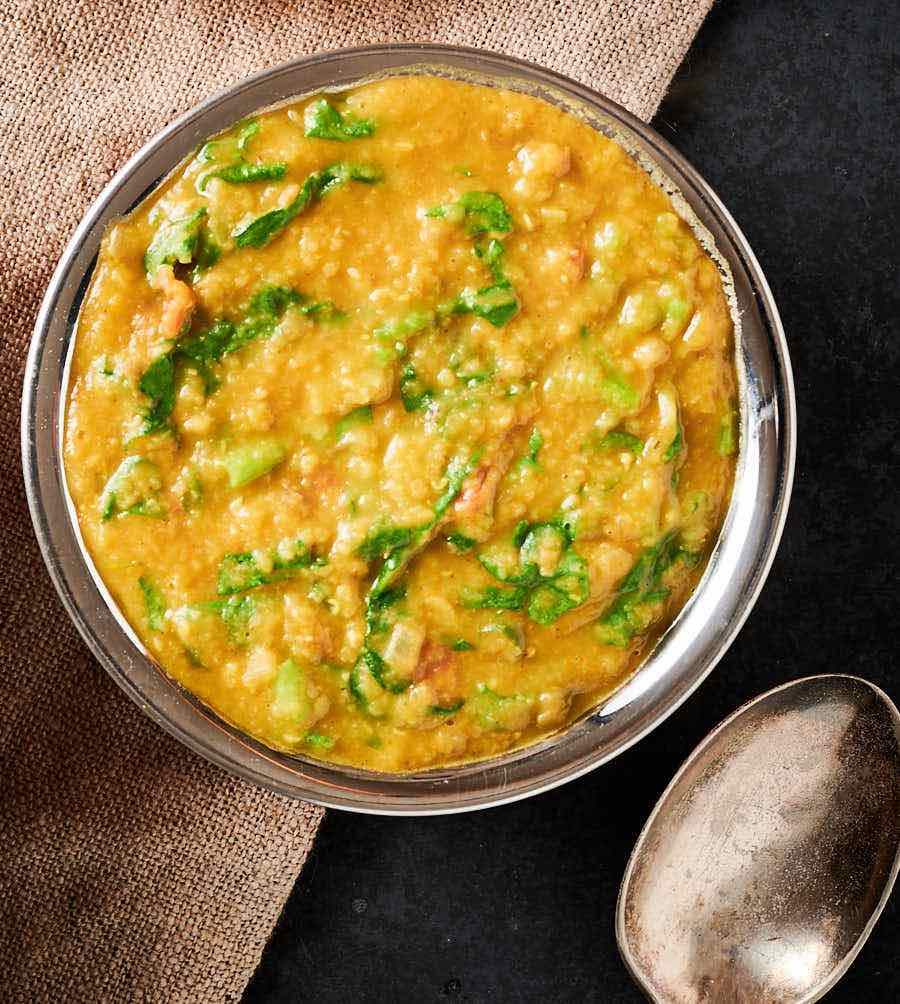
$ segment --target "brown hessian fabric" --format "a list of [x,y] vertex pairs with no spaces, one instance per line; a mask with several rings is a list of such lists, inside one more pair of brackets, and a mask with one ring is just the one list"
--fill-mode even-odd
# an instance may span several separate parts
[[0,619],[0,999],[6,1002],[213,1002],[238,1000],[310,848],[322,811],[249,786],[191,754],[150,721],[120,693],[84,647],[55,596],[36,545],[25,503],[19,455],[19,408],[25,355],[41,296],[66,242],[86,208],[129,155],[165,124],[207,95],[267,66],[316,51],[388,41],[444,41],[502,51],[548,65],[598,89],[647,119],[652,113],[713,0],[444,0],[286,3],[281,0],[0,0]]

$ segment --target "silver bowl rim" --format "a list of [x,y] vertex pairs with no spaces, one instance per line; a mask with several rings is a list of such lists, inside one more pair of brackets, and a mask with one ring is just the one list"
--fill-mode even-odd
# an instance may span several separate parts
[[[726,652],[752,610],[770,570],[784,527],[792,488],[796,453],[796,403],[788,346],[773,295],[749,243],[720,199],[688,161],[653,129],[614,102],[566,76],[514,57],[461,46],[403,43],[335,50],[293,60],[252,75],[206,98],[155,135],[124,164],[93,203],[72,236],[54,272],[38,314],[25,369],[21,417],[22,462],[28,504],[42,556],[65,609],[95,656],[125,693],[167,732],[208,760],[246,780],[281,794],[329,807],[382,815],[436,815],[501,805],[540,793],[583,775],[625,751],[669,717],[698,688]],[[72,330],[94,263],[96,245],[108,222],[142,200],[186,155],[175,156],[124,209],[110,207],[139,170],[185,133],[205,138],[255,110],[309,92],[339,88],[394,73],[432,71],[551,95],[590,111],[644,164],[657,167],[678,197],[687,191],[691,214],[700,204],[707,225],[719,228],[716,245],[727,240],[731,267],[740,266],[767,345],[771,373],[759,382],[766,394],[753,413],[749,412],[741,346],[736,346],[742,383],[740,447],[734,497],[700,586],[633,675],[587,715],[550,738],[486,761],[411,774],[386,774],[355,769],[275,752],[224,721],[166,675],[149,656],[103,586],[86,551],[68,503],[68,526],[48,515],[48,500],[57,510],[68,497],[61,461],[61,408],[54,423],[44,399],[49,390],[65,397]],[[684,655],[690,669],[651,700],[648,696],[665,676],[652,671],[662,652],[676,644],[715,567],[726,539],[740,529],[733,520],[741,472],[758,476],[764,469],[771,477],[771,508],[750,552],[741,551],[746,579],[729,613],[698,653]],[[649,701],[642,720],[618,741],[584,751],[541,773],[541,764],[575,733],[608,726],[617,713],[639,713],[643,697]],[[244,100],[262,86],[326,68],[342,68],[345,78],[327,73],[311,87],[287,88],[279,101]],[[77,596],[74,578],[88,574],[107,609],[88,612]],[[754,458],[760,470],[748,469],[747,438],[764,419],[772,428]],[[201,127],[218,110],[243,99],[246,107],[213,129]],[[123,651],[114,659],[96,624],[99,616],[111,616],[118,626],[105,625]],[[55,335],[63,362],[48,373],[44,357]],[[174,692],[162,698],[149,692],[161,682]],[[190,704],[191,726],[173,720]],[[366,59],[372,63],[365,73],[351,68]],[[531,765],[537,766],[538,776],[527,776]],[[707,615],[719,613],[713,602]],[[677,652],[667,664],[677,665]]]

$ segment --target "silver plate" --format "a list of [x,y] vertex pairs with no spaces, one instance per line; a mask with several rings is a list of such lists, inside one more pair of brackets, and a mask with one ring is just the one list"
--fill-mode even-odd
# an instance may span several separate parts
[[[791,367],[781,322],[768,285],[748,243],[719,199],[686,160],[653,130],[619,106],[571,80],[531,64],[477,50],[431,45],[396,45],[339,51],[301,59],[258,74],[207,100],[171,124],[130,159],[100,195],[75,232],[53,276],[38,316],[26,368],[22,409],[22,455],[28,501],[43,556],[66,609],[95,655],[122,689],[157,722],[196,752],[246,779],[284,794],[329,806],[384,814],[428,814],[462,811],[505,803],[544,791],[595,768],[629,747],[672,713],[701,683],[725,652],[751,610],[769,570],[783,527],[793,478],[796,419]],[[719,540],[698,589],[634,675],[590,714],[553,737],[519,751],[469,765],[402,775],[374,773],[275,752],[234,728],[176,683],[152,660],[107,593],[83,545],[65,485],[61,438],[70,352],[77,316],[107,224],[129,211],[204,140],[254,111],[318,90],[350,87],[372,77],[422,71],[525,91],[566,107],[624,145],[674,198],[701,236],[713,240],[725,273],[730,273],[739,328],[736,348],[741,430],[735,489]]]

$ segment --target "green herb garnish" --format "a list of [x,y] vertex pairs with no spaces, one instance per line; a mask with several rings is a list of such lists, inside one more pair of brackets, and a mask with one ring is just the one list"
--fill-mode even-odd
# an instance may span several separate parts
[[365,405],[357,408],[345,415],[335,424],[334,433],[334,438],[338,442],[351,430],[366,425],[371,425],[373,420],[373,414],[371,405]]
[[186,265],[191,263],[198,246],[202,223],[206,215],[206,208],[200,208],[188,216],[165,224],[158,229],[144,255],[144,268],[148,277],[151,281],[160,267],[164,265],[174,265],[178,263]]
[[720,420],[717,441],[717,450],[721,456],[728,456],[735,452],[737,439],[736,432],[737,417],[736,412],[732,409],[725,413]]
[[451,705],[444,706],[440,705],[432,705],[429,710],[431,714],[444,717],[449,716],[457,712],[463,707],[465,703],[464,699],[460,698]]
[[260,248],[266,245],[298,215],[329,192],[351,181],[371,184],[381,180],[381,172],[373,166],[339,162],[330,165],[308,176],[296,198],[284,208],[272,210],[237,228],[233,232],[236,246],[240,248],[249,247]]
[[624,430],[612,430],[596,442],[597,449],[624,452],[630,452],[636,456],[640,456],[644,447],[644,442],[638,437]]
[[406,411],[413,412],[427,409],[434,399],[434,392],[425,386],[419,378],[413,365],[409,362],[401,372],[399,383],[400,396]]
[[304,136],[344,142],[354,139],[368,137],[375,132],[375,123],[369,119],[357,119],[343,115],[323,97],[310,103],[304,111]]
[[132,455],[125,458],[106,483],[100,500],[101,520],[106,521],[117,515],[134,515],[157,518],[165,518],[166,512],[156,497],[163,485],[157,465],[138,455]]
[[660,601],[668,595],[668,589],[660,587],[661,578],[681,555],[677,531],[669,531],[653,546],[643,551],[628,574],[619,584],[614,600],[597,622],[595,630],[598,639],[604,644],[625,648],[635,635],[643,633],[648,628],[652,618],[647,606]]
[[434,207],[427,212],[428,216],[434,218],[451,218],[458,216],[465,221],[468,234],[474,236],[486,233],[508,233],[512,228],[512,219],[501,197],[493,192],[474,192],[466,192],[456,203]]
[[165,614],[167,609],[165,601],[161,593],[152,580],[147,577],[141,576],[137,581],[143,596],[147,623],[150,630],[155,632],[162,631],[165,625]]
[[265,571],[260,566],[253,552],[232,553],[225,555],[220,563],[217,578],[217,591],[219,595],[227,596],[294,577],[302,570],[324,565],[326,561],[318,556],[300,539],[283,543],[269,552],[264,563]]
[[239,184],[255,182],[263,180],[281,180],[286,174],[287,164],[283,162],[254,164],[241,161],[237,162],[209,172],[203,175],[197,186],[198,191],[204,192],[210,180],[216,178],[232,184]]

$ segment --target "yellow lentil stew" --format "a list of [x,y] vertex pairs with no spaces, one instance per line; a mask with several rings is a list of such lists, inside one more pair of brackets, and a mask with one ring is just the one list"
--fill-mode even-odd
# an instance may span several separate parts
[[345,93],[311,97],[241,122],[203,147],[106,236],[78,322],[65,424],[65,471],[85,542],[102,579],[149,651],[168,673],[234,725],[278,749],[381,771],[406,771],[490,757],[559,730],[622,682],[695,588],[729,501],[737,439],[733,325],[719,270],[665,195],[622,149],[573,114],[529,95],[424,75],[379,80]]

